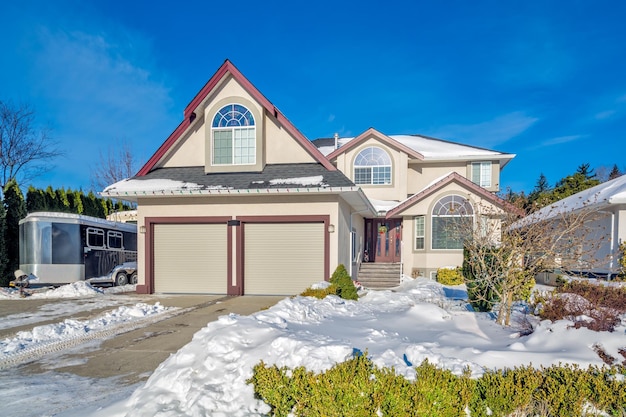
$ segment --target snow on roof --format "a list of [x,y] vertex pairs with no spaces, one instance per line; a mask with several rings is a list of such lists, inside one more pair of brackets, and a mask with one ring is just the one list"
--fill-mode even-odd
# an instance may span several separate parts
[[400,202],[393,200],[380,200],[370,199],[370,201],[373,206],[376,210],[378,212],[386,212],[392,209],[397,206]]
[[277,179],[273,179],[268,182],[272,185],[292,185],[313,186],[317,185],[322,186],[326,186],[328,185],[323,183],[323,176],[319,175],[320,176],[303,177],[295,178]]
[[517,222],[513,225],[521,226],[542,220],[547,220],[562,214],[584,209],[596,209],[611,205],[626,204],[626,174],[612,180],[608,181],[565,198],[545,207]]
[[172,180],[168,179],[150,179],[146,180],[124,179],[105,188],[103,194],[114,192],[133,192],[140,191],[144,192],[183,190],[198,190],[204,187],[198,184]]
[[[419,135],[387,135],[392,139],[418,152],[423,155],[425,159],[435,160],[440,159],[461,159],[467,157],[492,157],[494,156],[511,158],[515,156],[511,154],[505,154],[501,152],[442,140]],[[322,146],[318,149],[326,156],[335,150],[334,146]],[[353,140],[353,137],[339,138],[337,142],[339,147],[343,146]]]

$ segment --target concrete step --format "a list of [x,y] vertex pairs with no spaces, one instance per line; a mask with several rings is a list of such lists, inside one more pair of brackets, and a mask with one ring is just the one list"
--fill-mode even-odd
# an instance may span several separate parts
[[382,289],[391,288],[400,285],[401,264],[397,263],[362,263],[358,273],[358,280],[364,287],[374,289]]

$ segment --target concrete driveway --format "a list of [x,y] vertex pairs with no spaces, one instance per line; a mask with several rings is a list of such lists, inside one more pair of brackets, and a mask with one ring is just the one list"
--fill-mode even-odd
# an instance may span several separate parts
[[[85,348],[74,348],[68,351],[53,353],[63,356],[62,367],[55,367],[55,372],[68,373],[90,378],[98,378],[119,377],[124,385],[129,385],[146,380],[160,363],[191,341],[194,334],[210,322],[215,320],[220,316],[232,313],[246,315],[271,307],[285,296],[246,296],[234,297],[191,295],[136,295],[136,302],[153,303],[159,301],[162,305],[181,308],[176,315],[138,329],[119,334],[101,341],[95,347]],[[44,372],[48,366],[41,361],[36,360],[20,366],[20,371],[29,374],[38,374]],[[17,302],[0,302],[0,319],[9,314],[15,314],[14,310],[20,307]],[[22,304],[27,308],[35,308],[37,304],[33,300]],[[85,312],[71,318],[85,319]],[[91,310],[88,315],[97,315],[99,311]],[[61,321],[69,317],[57,318],[53,321]],[[49,364],[51,353],[44,360]]]

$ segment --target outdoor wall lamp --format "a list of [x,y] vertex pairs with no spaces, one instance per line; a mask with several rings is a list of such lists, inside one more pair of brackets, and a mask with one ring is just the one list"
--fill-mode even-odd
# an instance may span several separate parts
[[142,233],[142,234],[146,232],[146,229],[145,225],[143,225],[139,227],[139,232]]
[[334,233],[335,231],[335,225],[333,224],[329,224],[328,227],[328,233]]

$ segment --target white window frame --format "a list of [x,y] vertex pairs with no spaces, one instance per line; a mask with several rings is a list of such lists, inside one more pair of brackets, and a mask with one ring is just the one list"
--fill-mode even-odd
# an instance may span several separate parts
[[449,219],[458,219],[467,218],[471,223],[472,227],[474,227],[474,210],[469,200],[460,195],[452,194],[441,197],[435,204],[431,215],[431,250],[462,250],[462,246],[459,248],[435,247],[436,243],[443,240],[435,237],[435,232],[439,231],[435,224],[436,220],[448,218]]
[[[382,148],[374,146],[370,146],[360,151],[356,156],[354,162],[353,172],[354,184],[361,185],[385,186],[392,185],[393,181],[392,174],[392,160],[388,153]],[[364,176],[370,178],[366,181],[360,181],[361,175],[357,176],[357,170],[361,174],[368,174]]]
[[[124,249],[123,242],[123,233],[118,231],[108,231],[107,234],[107,247],[110,249]],[[111,239],[119,239],[120,244],[119,246],[115,246],[111,245]]]
[[[104,249],[105,247],[105,235],[104,230],[96,228],[90,227],[89,226],[86,230],[86,245],[91,248],[99,248]],[[91,235],[99,236],[101,236],[100,237],[102,241],[102,245],[98,246],[96,245],[92,245],[90,241],[90,236],[93,236]]]
[[[425,245],[425,225],[426,223],[424,215],[414,216],[414,232],[415,236],[414,241],[414,250],[425,250],[426,246]],[[418,247],[418,239],[421,239],[421,247]]]
[[492,165],[491,161],[483,161],[479,162],[471,162],[471,181],[480,186],[486,188],[492,186]]
[[[244,105],[237,103],[231,103],[221,108],[216,113],[213,119],[211,130],[211,166],[256,165],[256,124],[252,112]],[[228,133],[231,147],[230,161],[226,162],[216,162],[216,133]]]

